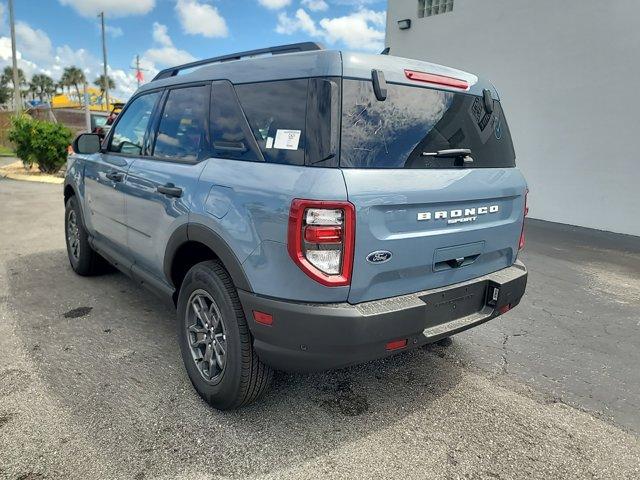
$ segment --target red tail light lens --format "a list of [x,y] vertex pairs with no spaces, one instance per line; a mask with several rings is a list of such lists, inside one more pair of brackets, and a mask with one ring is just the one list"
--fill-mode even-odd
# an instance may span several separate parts
[[408,79],[432,84],[445,86],[467,90],[469,89],[469,84],[466,80],[440,75],[417,71],[405,70],[405,75]]
[[524,210],[523,223],[521,234],[519,242],[519,250],[522,250],[525,246],[526,241],[525,238],[525,219],[528,214],[529,210],[528,205],[528,195],[529,191],[528,188],[525,192]]
[[312,243],[323,243],[332,244],[341,243],[342,239],[342,227],[338,226],[307,226],[305,229],[305,242]]
[[355,208],[350,202],[317,201],[298,199],[294,199],[291,205],[288,230],[288,250],[292,259],[309,277],[326,286],[344,286],[350,284],[353,261],[353,253],[355,237]]

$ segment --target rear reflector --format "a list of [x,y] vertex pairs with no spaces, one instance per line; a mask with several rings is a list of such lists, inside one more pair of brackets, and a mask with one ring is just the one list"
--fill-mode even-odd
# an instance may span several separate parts
[[502,314],[507,313],[511,308],[511,304],[507,304],[499,308],[499,313]]
[[253,316],[256,323],[269,326],[273,324],[273,316],[269,314],[263,312],[257,311],[253,311]]
[[469,89],[469,83],[464,80],[451,77],[410,70],[405,70],[405,76],[411,80],[456,88],[467,90]]
[[406,339],[400,339],[402,340],[398,340],[392,341],[387,343],[385,347],[387,351],[391,351],[400,349],[406,347],[408,340]]

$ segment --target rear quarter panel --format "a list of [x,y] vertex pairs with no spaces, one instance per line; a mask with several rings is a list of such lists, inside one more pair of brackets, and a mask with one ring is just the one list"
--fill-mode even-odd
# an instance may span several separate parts
[[312,280],[296,266],[287,251],[287,235],[289,211],[292,199],[299,198],[322,200],[347,200],[347,195],[342,173],[339,169],[306,167],[211,158],[207,160],[194,196],[194,209],[190,212],[189,223],[203,224],[218,234],[231,248],[242,265],[253,291],[258,294],[294,301],[323,302],[341,302],[347,299],[349,287],[328,288]]

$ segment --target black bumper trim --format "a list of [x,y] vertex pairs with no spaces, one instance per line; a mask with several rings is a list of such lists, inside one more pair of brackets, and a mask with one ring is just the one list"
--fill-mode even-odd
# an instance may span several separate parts
[[[408,339],[407,347],[399,351],[434,342],[485,322],[500,315],[500,310],[509,304],[511,309],[518,304],[525,291],[528,272],[522,263],[516,262],[513,266],[472,280],[445,287],[387,299],[353,305],[345,303],[335,304],[310,304],[291,302],[265,297],[240,290],[239,294],[254,340],[254,346],[262,361],[276,369],[290,371],[317,371],[343,367],[387,356],[397,352],[389,352],[384,348],[387,342],[400,339]],[[258,324],[253,320],[253,310],[269,313],[273,316],[273,324],[269,326]],[[500,289],[496,299],[492,299],[494,288]]]

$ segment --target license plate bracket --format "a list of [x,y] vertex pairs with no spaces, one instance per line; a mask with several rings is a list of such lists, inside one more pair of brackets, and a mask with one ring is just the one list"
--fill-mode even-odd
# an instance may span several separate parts
[[434,293],[420,297],[426,304],[425,311],[425,321],[427,328],[471,315],[476,313],[483,309],[486,303],[488,282],[484,281],[463,286]]

